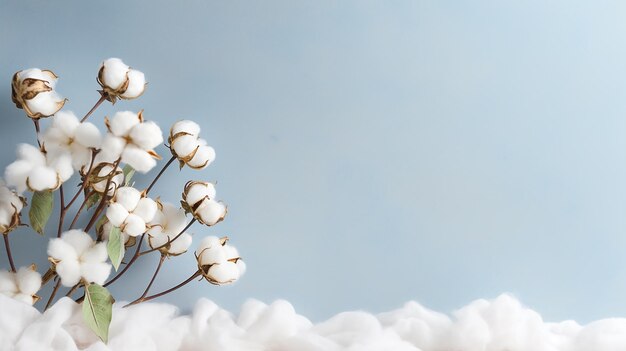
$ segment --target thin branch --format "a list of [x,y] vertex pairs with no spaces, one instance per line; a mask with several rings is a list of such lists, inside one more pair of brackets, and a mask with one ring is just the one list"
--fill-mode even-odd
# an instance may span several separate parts
[[152,182],[151,183],[146,190],[146,194],[149,193],[152,188],[156,183],[164,172],[171,164],[176,158],[175,156],[172,156],[168,161],[163,167]]
[[16,269],[13,259],[10,246],[8,235],[8,233],[6,234],[2,234],[4,238],[4,242],[8,258],[12,272],[16,272]]
[[60,207],[58,229],[57,234],[57,238],[60,238],[61,236],[63,224],[66,212],[67,212],[67,208],[65,206],[64,193],[63,186],[62,184],[59,188],[60,196]]
[[41,143],[39,139],[40,132],[40,128],[39,119],[33,119],[34,124],[36,132],[36,139],[39,146],[41,149]]
[[172,239],[167,241],[166,243],[155,248],[150,249],[139,253],[139,257],[140,256],[159,250],[168,246],[173,242],[176,240],[183,234],[197,221],[194,217],[187,226],[178,234]]
[[139,299],[145,298],[147,295],[159,272],[163,264],[166,257],[166,255],[165,254],[161,254],[157,267],[148,285],[143,293],[140,297]]
[[85,188],[90,175],[92,171],[95,159],[96,156],[99,151],[100,150],[93,149],[92,151],[92,155],[88,171],[84,177],[80,188],[79,189],[70,201],[66,206],[65,209],[69,209],[74,203],[77,199],[80,194]]
[[121,271],[114,277],[108,282],[103,285],[105,287],[109,286],[111,284],[121,277],[132,265],[140,255],[139,254],[141,247],[143,241],[146,234],[144,232],[141,237],[138,243],[134,254],[130,261],[126,265],[122,271]]
[[52,302],[60,286],[61,282],[61,280],[57,278],[57,281],[49,298],[44,309],[44,311],[48,309]]
[[200,270],[199,270],[194,273],[187,279],[181,283],[171,288],[160,293],[145,297],[136,300],[124,306],[124,308],[133,305],[143,302],[151,300],[167,294],[176,290],[187,284],[202,274]]
[[106,95],[102,93],[100,98],[87,114],[81,119],[81,123],[86,121],[91,114],[106,100]]
[[69,229],[73,229],[78,219],[80,214],[85,207],[89,200],[89,199],[95,192],[92,191],[87,194],[81,204],[70,225]]
[[65,296],[67,297],[71,297],[71,296],[81,285],[80,281],[79,283],[75,284],[66,294]]

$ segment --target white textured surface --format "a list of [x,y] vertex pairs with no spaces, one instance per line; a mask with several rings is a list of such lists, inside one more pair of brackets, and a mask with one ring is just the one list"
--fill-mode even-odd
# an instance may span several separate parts
[[223,310],[207,299],[199,299],[191,315],[181,316],[175,306],[157,303],[146,303],[125,309],[115,307],[108,345],[104,345],[82,324],[79,305],[64,297],[43,315],[31,306],[0,295],[0,350],[80,350],[103,351],[111,350],[156,351],[181,350],[244,350],[302,351],[353,350],[433,351],[452,350],[477,351],[589,351],[609,351],[626,349],[626,319],[618,318],[600,320],[583,327],[573,321],[546,324],[538,313],[522,306],[516,299],[506,294],[490,301],[477,300],[453,313],[452,317],[426,309],[416,302],[408,302],[400,309],[376,315],[363,312],[343,312],[315,326],[306,318],[297,314],[289,302],[280,300],[268,305],[251,299],[242,306],[239,316]]

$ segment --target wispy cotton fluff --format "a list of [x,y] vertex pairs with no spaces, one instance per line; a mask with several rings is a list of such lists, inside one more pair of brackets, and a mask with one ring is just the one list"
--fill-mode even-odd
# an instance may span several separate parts
[[8,185],[16,188],[19,193],[29,190],[34,191],[53,190],[57,189],[61,184],[69,179],[74,172],[72,165],[72,156],[68,153],[61,153],[53,155],[48,155],[44,153],[37,147],[27,144],[19,144],[17,151],[17,160],[9,165],[5,170],[5,180]]
[[315,324],[297,313],[288,302],[280,300],[268,305],[252,299],[243,304],[238,315],[232,314],[206,299],[199,299],[190,315],[180,316],[176,307],[171,305],[146,303],[122,309],[123,302],[115,305],[108,344],[102,343],[83,325],[80,316],[81,307],[65,297],[43,314],[32,307],[0,295],[0,331],[0,349],[67,351],[85,350],[92,351],[128,351],[132,350],[185,351],[223,350],[252,351],[268,350],[277,351],[445,351],[452,350],[477,351],[621,351],[626,349],[626,318],[604,319],[582,326],[573,321],[554,323],[544,322],[539,314],[523,306],[511,296],[503,295],[493,300],[477,300],[455,312],[451,316],[430,310],[415,302],[409,302],[399,309],[375,315],[364,312],[342,312],[323,322]]
[[184,210],[169,203],[165,203],[157,202],[158,210],[154,218],[148,225],[151,228],[147,230],[149,246],[154,249],[160,248],[161,253],[174,256],[182,254],[186,252],[192,243],[192,236],[183,231],[189,221],[186,216]]
[[52,125],[42,134],[41,139],[42,144],[48,155],[56,156],[69,153],[71,155],[73,168],[76,170],[81,170],[90,164],[92,152],[91,149],[99,149],[103,140],[100,132],[94,124],[87,122],[80,122],[78,118],[71,112],[60,111],[52,117]]
[[185,164],[194,169],[205,169],[215,158],[215,152],[213,148],[207,145],[207,142],[203,139],[199,138],[200,126],[195,122],[187,120],[183,120],[175,123],[170,129],[170,134],[168,141],[172,153],[179,161],[181,169]]
[[42,279],[40,274],[36,270],[36,266],[20,267],[17,272],[0,271],[0,294],[7,296],[19,301],[32,305],[39,299],[37,293],[41,287]]
[[185,211],[192,213],[194,217],[201,223],[208,226],[211,226],[216,224],[223,220],[227,212],[226,206],[221,202],[215,201],[216,192],[215,187],[211,182],[190,181],[184,187],[182,204]]
[[51,239],[48,246],[48,256],[61,280],[62,285],[70,287],[78,283],[83,280],[88,283],[94,283],[102,285],[109,275],[111,268],[110,264],[106,263],[108,256],[105,242],[96,243],[88,234],[81,230],[70,230],[63,233],[61,238]]
[[148,197],[143,197],[141,193],[136,189],[132,187],[120,187],[116,193],[106,212],[106,216],[108,220],[112,225],[120,228],[123,233],[135,237],[146,232],[147,226],[145,225],[154,218],[157,212],[157,205],[155,201]]
[[131,166],[136,170],[142,173],[150,171],[156,164],[156,160],[161,158],[153,149],[163,142],[163,138],[161,130],[157,124],[151,121],[144,121],[142,112],[136,113],[128,111],[118,112],[110,119],[104,119],[109,133],[105,136],[102,146],[102,150],[96,159],[99,162],[114,162],[121,157],[121,161]]
[[220,238],[213,236],[209,236],[202,240],[195,254],[198,262],[198,266],[204,277],[208,282],[216,285],[220,285],[232,283],[245,273],[246,267],[245,262],[240,258],[236,248],[228,244],[228,237]]
[[20,213],[26,201],[14,191],[7,187],[3,180],[0,180],[0,233],[7,234],[21,224]]
[[145,89],[146,83],[144,74],[140,71],[131,68],[118,58],[109,58],[101,64],[98,75],[98,82],[102,87],[104,92],[110,101],[114,102],[116,98],[129,99],[134,99],[142,95]]
[[36,68],[32,68],[16,72],[13,77],[12,82],[12,100],[18,108],[23,109],[30,118],[37,119],[50,116],[54,114],[64,106],[66,100],[60,97],[58,93],[54,90],[58,78],[51,70],[41,70]]

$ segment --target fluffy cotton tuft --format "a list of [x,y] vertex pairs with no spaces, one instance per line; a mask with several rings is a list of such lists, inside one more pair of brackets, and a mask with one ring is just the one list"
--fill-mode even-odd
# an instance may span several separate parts
[[70,230],[63,233],[60,238],[51,239],[48,246],[48,254],[55,267],[55,269],[61,280],[62,285],[69,287],[75,285],[82,279],[89,283],[104,284],[110,273],[111,265],[106,262],[108,256],[105,242],[96,243],[88,234],[80,230]]
[[201,223],[208,226],[211,226],[216,224],[223,220],[227,212],[226,206],[221,202],[214,200],[216,193],[214,185],[208,182],[190,181],[185,186],[183,193],[183,203],[185,206],[185,210],[192,213],[194,217]]
[[87,122],[80,122],[78,118],[71,112],[60,111],[56,115],[52,117],[52,124],[41,136],[41,142],[48,155],[54,155],[71,154],[72,165],[75,170],[81,170],[90,164],[92,153],[91,148],[97,149],[101,147],[102,137],[99,130],[94,124]]
[[59,111],[65,104],[65,100],[54,90],[58,78],[52,71],[33,68],[20,71],[14,74],[12,82],[12,100],[18,108],[23,109],[30,118],[37,119],[53,115]]
[[125,99],[135,99],[142,95],[145,89],[146,83],[144,73],[131,68],[118,58],[109,58],[102,63],[98,73],[98,82],[103,87],[104,93],[108,100],[114,101],[118,98]]
[[206,280],[215,285],[222,285],[235,282],[245,271],[245,265],[239,256],[237,249],[227,244],[228,238],[219,238],[211,236],[203,239],[200,244],[195,254],[197,258],[199,269]]
[[19,144],[17,152],[18,158],[15,162],[11,163],[5,170],[5,178],[8,185],[16,188],[19,193],[23,192],[27,190],[36,191],[55,190],[72,176],[74,171],[72,167],[72,158],[69,153],[45,154],[37,147],[27,144]]
[[14,191],[8,188],[4,182],[5,181],[0,180],[0,233],[7,234],[21,224],[20,213],[23,208],[25,200]]
[[192,241],[192,237],[187,233],[182,233],[188,223],[188,220],[183,209],[177,207],[169,203],[158,203],[159,209],[154,218],[149,224],[150,229],[147,231],[149,246],[154,249],[164,246],[158,250],[163,254],[175,256],[185,253],[191,245]]
[[35,303],[39,298],[36,294],[41,287],[42,281],[41,275],[36,270],[34,266],[19,268],[17,272],[0,271],[0,294],[4,295],[31,305]]
[[113,225],[120,228],[122,232],[130,236],[135,237],[144,233],[147,229],[146,224],[154,219],[157,212],[157,204],[154,200],[147,197],[142,197],[141,193],[133,187],[125,186],[118,189],[107,209],[106,216],[109,222]]
[[197,123],[187,120],[175,122],[170,129],[170,134],[168,141],[172,153],[179,161],[181,167],[186,164],[193,169],[204,169],[215,160],[215,151],[212,147],[208,146],[205,140],[199,138],[200,127]]
[[145,173],[151,170],[156,164],[156,159],[160,158],[153,149],[163,142],[162,132],[156,123],[149,121],[143,121],[142,112],[136,113],[128,111],[122,111],[115,114],[112,118],[105,121],[109,132],[102,143],[102,151],[96,159],[97,163],[106,162],[114,163],[120,157],[121,161],[131,166],[138,172]]

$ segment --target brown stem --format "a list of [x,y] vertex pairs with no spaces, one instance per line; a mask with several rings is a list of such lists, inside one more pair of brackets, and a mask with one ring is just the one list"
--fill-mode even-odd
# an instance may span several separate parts
[[39,146],[41,149],[41,143],[39,139],[40,131],[40,126],[39,119],[33,119],[34,124],[36,132],[36,138]]
[[4,238],[4,242],[8,258],[12,272],[16,272],[16,269],[14,264],[10,246],[9,242],[8,233],[6,234],[2,234]]
[[84,231],[88,233],[91,228],[96,222],[99,216],[103,210],[105,206],[108,196],[108,191],[111,181],[115,174],[115,171],[121,162],[121,158],[116,161],[113,167],[113,171],[107,179],[105,186],[105,190],[102,196],[102,198],[96,210],[84,230]]
[[81,119],[81,123],[86,121],[89,116],[106,100],[106,95],[102,93],[100,98],[87,114]]
[[58,228],[57,237],[60,238],[61,236],[63,224],[65,216],[67,209],[65,206],[64,193],[63,186],[62,184],[59,188],[60,194],[60,210]]
[[65,297],[71,297],[72,294],[80,287],[81,283],[80,282],[76,284],[66,293]]
[[108,282],[103,285],[105,287],[109,286],[111,284],[121,277],[132,265],[137,259],[140,255],[139,254],[142,243],[146,234],[144,233],[137,244],[137,247],[133,256],[130,261],[126,265],[122,271],[121,271],[114,277]]
[[95,192],[89,192],[85,197],[81,204],[70,225],[69,229],[73,229],[78,219],[80,214],[86,205],[89,199],[94,193]]
[[80,194],[85,188],[92,170],[93,168],[95,158],[99,150],[93,149],[92,151],[92,155],[89,167],[87,172],[83,179],[80,189],[79,189],[70,201],[66,206],[65,209],[69,209],[74,203],[77,199]]
[[175,237],[164,244],[154,248],[139,253],[139,257],[140,256],[159,250],[168,246],[173,242],[176,240],[183,234],[197,221],[194,217],[187,226],[178,234]]
[[172,156],[168,161],[163,167],[149,186],[146,190],[146,194],[149,193],[152,188],[153,187],[164,172],[171,164],[176,158],[175,156]]
[[59,280],[58,278],[57,281],[49,298],[44,309],[44,311],[48,309],[52,302],[60,286],[61,282],[60,278]]
[[46,285],[52,278],[56,276],[56,272],[51,268],[49,268],[44,274],[42,278],[42,287]]
[[176,290],[187,284],[202,274],[200,270],[199,270],[194,273],[187,279],[181,283],[171,288],[160,293],[138,299],[124,306],[125,307],[126,307],[154,299],[167,294]]
[[166,255],[165,254],[161,254],[157,267],[148,285],[143,293],[140,297],[139,299],[146,297],[160,270],[166,257]]

